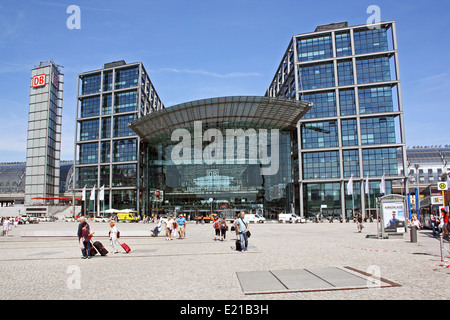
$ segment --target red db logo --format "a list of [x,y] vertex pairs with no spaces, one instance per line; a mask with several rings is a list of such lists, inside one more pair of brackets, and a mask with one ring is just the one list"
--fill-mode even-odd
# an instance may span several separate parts
[[32,81],[32,86],[33,88],[38,87],[45,86],[46,82],[46,76],[45,74],[41,74],[39,75],[33,76]]

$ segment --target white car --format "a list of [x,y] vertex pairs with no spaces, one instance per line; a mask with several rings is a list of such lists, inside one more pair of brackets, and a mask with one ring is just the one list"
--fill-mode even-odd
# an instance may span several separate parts
[[251,223],[263,223],[267,220],[264,217],[257,214],[246,214],[245,217]]
[[284,222],[293,223],[299,223],[304,222],[303,219],[296,215],[292,213],[288,213],[286,214],[279,214],[278,217],[278,221],[281,223],[286,223]]

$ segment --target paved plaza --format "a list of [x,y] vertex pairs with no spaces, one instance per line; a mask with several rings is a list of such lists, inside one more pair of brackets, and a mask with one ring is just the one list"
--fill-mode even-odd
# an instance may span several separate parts
[[[357,233],[355,223],[330,223],[282,224],[276,223],[252,224],[249,251],[242,253],[234,250],[235,232],[228,231],[226,241],[214,241],[214,232],[212,224],[187,224],[187,238],[167,241],[162,233],[157,237],[149,237],[154,224],[119,223],[118,228],[121,232],[120,241],[128,244],[132,250],[128,255],[119,247],[119,254],[113,254],[107,236],[109,228],[108,223],[90,222],[91,228],[95,233],[94,239],[102,242],[110,252],[107,256],[96,256],[88,260],[82,260],[76,236],[77,222],[46,222],[33,225],[20,225],[12,230],[8,237],[0,237],[0,267],[2,278],[0,286],[0,299],[99,299],[228,300],[361,299],[365,300],[450,299],[450,268],[441,267],[439,240],[432,237],[429,230],[419,230],[417,243],[411,243],[409,233],[398,239],[376,239],[377,228],[375,223],[366,223],[362,233]],[[449,260],[449,243],[444,241],[445,259]]]

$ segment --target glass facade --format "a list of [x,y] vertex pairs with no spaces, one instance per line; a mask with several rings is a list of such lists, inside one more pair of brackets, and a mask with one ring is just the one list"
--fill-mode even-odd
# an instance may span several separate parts
[[[303,101],[313,101],[314,105],[300,121],[298,128],[299,132],[298,159],[294,164],[300,167],[295,172],[293,187],[300,194],[293,197],[295,212],[308,218],[319,213],[321,204],[327,204],[326,214],[340,214],[351,217],[353,208],[352,197],[346,194],[348,180],[353,176],[355,210],[361,210],[368,214],[368,200],[361,196],[364,191],[364,180],[368,174],[372,186],[385,175],[387,193],[391,193],[391,182],[405,177],[398,171],[398,163],[405,165],[406,155],[403,126],[403,111],[399,94],[401,85],[397,78],[398,70],[398,61],[395,28],[395,22],[380,23],[379,28],[370,29],[365,26],[347,27],[346,23],[319,27],[315,33],[295,35],[282,61],[295,63],[297,67],[296,92],[295,97]],[[271,97],[285,96],[286,76],[291,74],[292,67],[287,72],[281,64],[266,94]],[[371,202],[372,214],[375,206]],[[376,190],[372,190],[372,200]]]
[[[79,86],[77,122],[76,159],[76,185],[77,191],[86,186],[88,198],[91,189],[95,185],[97,193],[100,186],[105,186],[105,199],[100,208],[129,209],[139,211],[141,202],[140,196],[143,186],[142,181],[138,178],[141,167],[139,153],[141,142],[140,138],[129,128],[128,124],[143,115],[164,108],[146,72],[141,63],[126,64],[122,61],[106,64],[102,70],[89,72],[79,75]],[[86,201],[87,209],[92,214],[94,210],[94,201]]]

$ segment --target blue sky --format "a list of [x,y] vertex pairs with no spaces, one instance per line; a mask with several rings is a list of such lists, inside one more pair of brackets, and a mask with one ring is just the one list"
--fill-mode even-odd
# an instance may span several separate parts
[[[447,112],[450,99],[450,38],[447,33],[450,28],[450,1],[346,1],[240,0],[165,0],[161,1],[141,0],[119,1],[115,0],[63,1],[54,0],[30,1],[2,0],[0,4],[0,116],[0,161],[25,161],[30,70],[41,61],[49,61],[52,57],[56,63],[63,66],[65,77],[61,159],[73,160],[76,105],[77,75],[83,72],[102,68],[104,63],[122,59],[129,63],[142,61],[166,107],[193,100],[227,95],[264,95],[287,47],[292,35],[314,31],[317,25],[346,21],[351,25],[365,24],[370,15],[366,13],[368,6],[376,5],[381,8],[381,21],[396,20],[407,146],[450,144]],[[81,8],[81,30],[70,30],[65,26],[70,15],[66,11],[68,6],[74,4]]]

